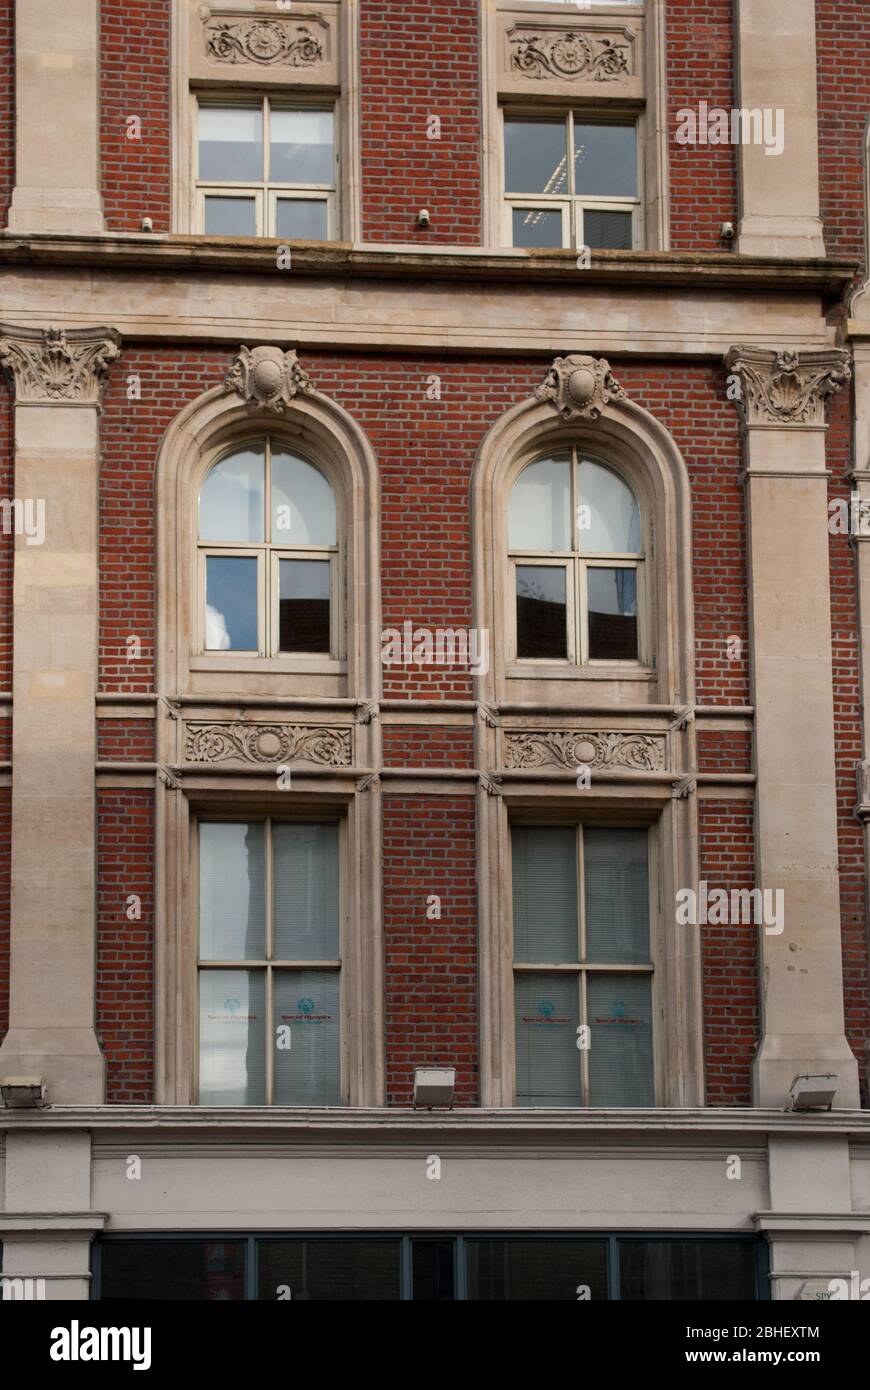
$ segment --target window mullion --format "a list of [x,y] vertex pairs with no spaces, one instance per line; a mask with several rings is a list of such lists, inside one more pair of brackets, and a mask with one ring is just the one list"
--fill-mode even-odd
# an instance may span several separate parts
[[266,1079],[266,1092],[267,1104],[273,1104],[274,1079],[274,1050],[276,1041],[274,1026],[272,959],[274,955],[273,944],[273,923],[272,820],[268,816],[265,823],[265,872],[264,897],[266,912],[266,1014],[267,1036]]
[[573,110],[569,110],[567,118],[567,155],[569,167],[567,184],[568,188],[569,196],[573,199],[575,195],[575,186],[574,165],[575,161],[574,148],[574,114]]

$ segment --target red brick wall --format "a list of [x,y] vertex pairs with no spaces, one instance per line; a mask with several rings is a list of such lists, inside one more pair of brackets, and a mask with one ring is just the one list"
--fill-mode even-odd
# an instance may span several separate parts
[[[861,760],[860,636],[857,616],[856,555],[847,535],[832,535],[829,542],[833,648],[835,742],[841,919],[846,1025],[846,1035],[858,1058],[862,1076],[866,1076],[866,1045],[870,1038],[870,980],[865,893],[864,837],[861,825],[854,815],[856,792],[855,764]],[[832,401],[827,439],[827,461],[831,474],[828,487],[829,501],[839,497],[849,503],[850,487],[844,476],[850,466],[852,400],[846,391]]]
[[752,771],[752,737],[750,732],[712,729],[698,732],[697,738],[698,758],[698,767],[700,772],[721,772],[748,773]]
[[[100,688],[116,692],[147,692],[153,690],[156,586],[155,559],[154,481],[157,452],[166,427],[192,398],[223,381],[233,354],[206,350],[153,351],[128,347],[124,353],[122,369],[109,375],[101,424],[100,524]],[[127,400],[127,377],[138,374],[141,385],[141,400]],[[128,661],[127,636],[141,639],[141,659]]]
[[0,228],[5,228],[15,180],[15,71],[14,22],[15,0],[0,0]]
[[697,111],[699,101],[729,109],[734,105],[734,51],[733,0],[666,0],[668,108],[669,120],[671,245],[674,250],[699,251],[723,250],[727,244],[720,241],[720,228],[723,221],[737,222],[737,194],[735,148],[730,145],[679,145],[674,138],[677,127],[676,113],[684,107]]
[[[101,182],[107,229],[122,231],[140,231],[143,217],[152,217],[155,232],[169,231],[171,166],[170,102],[171,98],[170,40],[170,0],[100,0],[100,136]],[[141,118],[141,140],[127,138],[127,117]]]
[[[477,959],[475,805],[474,796],[438,797],[386,795],[383,800],[385,1015],[388,1105],[411,1105],[414,1066],[437,1063],[457,1068],[457,1105],[475,1105],[478,1100]],[[441,897],[441,920],[428,920],[425,914],[429,895]]]
[[471,729],[457,726],[385,725],[383,729],[383,757],[385,766],[404,767],[441,767],[465,769],[473,767],[473,738]]
[[863,151],[865,126],[870,112],[870,7],[866,3],[843,4],[841,0],[816,0],[820,197],[827,253],[864,260],[864,196]]
[[[362,0],[359,41],[363,238],[375,241],[481,243],[481,149],[479,90],[479,0]],[[441,119],[440,139],[427,139],[427,118],[434,115]],[[431,225],[428,231],[416,228],[416,213],[425,207],[431,212]]]
[[113,719],[101,718],[97,723],[98,745],[97,759],[102,762],[149,762],[155,759],[155,721],[146,719]]
[[[751,1104],[751,1063],[760,1038],[758,958],[758,926],[753,923],[732,925],[707,924],[700,927],[682,926],[676,930],[701,932],[704,1009],[704,1041],[707,1103],[716,1106],[745,1105]],[[727,890],[755,887],[752,801],[710,799],[699,801],[699,847],[700,879],[708,884],[708,894],[718,887]]]
[[[97,905],[97,1029],[107,1061],[107,1098],[110,1103],[152,1103],[153,1097],[154,1040],[153,1035],[154,989],[153,966],[154,895],[153,876],[154,842],[154,791],[140,788],[101,790],[97,796],[98,884]],[[140,920],[127,919],[128,899],[133,894],[141,899]]]

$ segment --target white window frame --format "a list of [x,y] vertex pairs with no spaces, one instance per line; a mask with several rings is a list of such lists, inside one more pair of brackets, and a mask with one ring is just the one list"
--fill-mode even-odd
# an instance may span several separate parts
[[[321,201],[326,204],[327,226],[326,241],[337,240],[340,223],[339,192],[340,153],[339,149],[340,115],[336,99],[325,100],[293,94],[254,91],[244,96],[235,93],[222,96],[218,93],[191,93],[193,104],[191,166],[195,176],[192,181],[193,203],[193,225],[198,234],[205,235],[205,199],[212,196],[235,197],[254,197],[256,205],[256,237],[280,241],[276,228],[278,198],[290,198],[300,201]],[[329,184],[283,184],[267,179],[270,139],[270,119],[272,110],[331,111],[333,116],[333,182]],[[199,112],[204,107],[255,109],[259,103],[262,114],[262,179],[244,182],[205,180],[199,178]]]
[[[629,488],[639,508],[641,527],[641,550],[636,553],[619,553],[585,552],[577,548],[563,551],[541,551],[516,549],[510,546],[510,503],[513,491],[526,468],[549,455],[543,454],[528,461],[512,478],[507,503],[508,560],[511,582],[506,595],[508,607],[508,664],[533,672],[538,667],[577,667],[636,670],[648,665],[648,620],[646,610],[645,562],[647,557],[646,520],[641,500],[621,471],[610,462],[573,443],[552,452],[570,454],[570,514],[573,536],[577,536],[578,482],[579,465],[584,459],[610,471]],[[521,565],[565,567],[568,571],[566,586],[568,641],[568,657],[519,657],[518,649],[516,568]],[[586,575],[589,568],[630,568],[636,570],[637,610],[637,656],[633,658],[589,658],[589,618]]]
[[[196,656],[231,660],[244,657],[271,658],[282,663],[313,660],[339,662],[344,656],[344,610],[342,548],[340,542],[343,521],[340,497],[331,474],[319,465],[315,458],[299,454],[322,475],[332,490],[336,511],[336,543],[330,546],[291,546],[271,540],[272,520],[271,472],[273,435],[266,433],[233,444],[216,455],[200,478],[196,498],[197,599]],[[267,538],[262,542],[215,542],[199,540],[199,503],[202,491],[211,472],[221,461],[252,443],[263,444],[264,482],[264,533]],[[258,650],[234,648],[226,650],[206,649],[205,642],[206,579],[205,556],[257,557],[258,564]],[[330,652],[280,651],[279,562],[281,558],[328,561],[330,568]]]
[[[329,818],[317,813],[282,816],[247,814],[244,805],[222,814],[198,814],[192,827],[195,919],[193,923],[193,936],[196,961],[195,976],[192,1063],[192,1093],[195,1104],[199,1104],[199,1086],[201,1051],[200,1028],[200,977],[208,970],[262,970],[266,977],[265,1000],[266,1085],[264,1105],[274,1107],[274,1044],[273,971],[310,969],[339,974],[339,1087],[342,1106],[348,1104],[346,971],[347,871],[346,823],[344,818]],[[272,958],[273,924],[272,830],[274,825],[294,822],[305,824],[338,824],[338,842],[339,957],[334,960],[301,961]],[[263,823],[265,828],[264,893],[266,916],[266,952],[263,960],[203,960],[200,953],[199,910],[201,889],[200,878],[199,829],[201,824],[218,821],[233,823]]]
[[[650,979],[650,1005],[653,1089],[653,1105],[660,1105],[659,1042],[657,1021],[659,1016],[656,950],[657,933],[655,929],[654,915],[656,874],[655,839],[649,823],[629,821],[600,822],[593,819],[582,821],[566,818],[537,819],[515,814],[510,820],[508,840],[512,866],[514,828],[548,829],[573,827],[575,831],[577,890],[577,935],[579,956],[577,962],[552,964],[516,961],[513,926],[514,896],[510,886],[507,896],[509,902],[511,979],[514,998],[514,1106],[520,1108],[516,1093],[517,1068],[516,1063],[515,983],[518,975],[565,974],[578,976],[578,1020],[581,1026],[588,1023],[586,978],[589,973],[643,975]],[[646,831],[648,883],[650,961],[642,965],[585,963],[586,935],[584,832],[585,826],[612,830],[639,829]],[[589,1049],[578,1049],[580,1058],[579,1109],[590,1109]],[[507,883],[512,886],[512,868],[508,868]]]
[[[500,132],[499,156],[503,210],[502,227],[502,243],[513,248],[513,210],[560,210],[562,214],[562,248],[573,247],[579,251],[584,246],[583,219],[585,210],[631,213],[632,251],[643,247],[643,215],[645,207],[642,152],[644,141],[641,114],[621,118],[617,113],[587,112],[581,107],[562,108],[552,111],[544,107],[533,108],[525,105],[504,104],[500,108],[499,128]],[[547,120],[555,124],[558,118],[566,128],[568,191],[556,194],[535,193],[526,195],[508,192],[506,186],[505,143],[505,121],[514,118]],[[575,194],[573,190],[574,178],[574,121],[588,124],[632,126],[635,134],[635,149],[637,192],[635,197],[606,197]]]

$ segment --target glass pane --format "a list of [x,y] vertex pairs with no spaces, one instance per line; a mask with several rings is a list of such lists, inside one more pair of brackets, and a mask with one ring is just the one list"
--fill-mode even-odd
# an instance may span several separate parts
[[651,983],[649,976],[627,975],[606,975],[591,971],[587,976],[587,1011],[591,1032],[589,1053],[590,1104],[601,1108],[651,1106],[655,1105],[652,1056]]
[[199,540],[209,542],[230,542],[242,544],[262,542],[264,538],[264,444],[252,444],[222,459],[209,471],[201,487],[199,514]]
[[239,650],[256,652],[258,648],[258,628],[257,561],[255,557],[221,556],[206,556],[205,650]]
[[307,971],[277,971],[273,972],[275,1041],[274,1104],[288,1106],[323,1106],[341,1104],[340,1058],[339,971]]
[[566,454],[536,461],[524,469],[514,485],[511,497],[509,523],[509,545],[512,550],[568,550],[572,549],[570,533],[570,457]]
[[245,1246],[242,1241],[178,1240],[177,1239],[105,1241],[100,1243],[100,1300],[219,1301],[239,1301],[245,1298]]
[[621,1298],[628,1301],[659,1300],[677,1301],[692,1300],[754,1301],[759,1298],[757,1267],[758,1245],[751,1241],[706,1240],[625,1240],[619,1242]]
[[632,568],[612,568],[589,567],[587,573],[589,639],[589,655],[591,659],[636,660],[638,655],[637,624],[637,583],[636,570]]
[[632,213],[617,212],[593,209],[583,209],[583,242],[591,249],[599,248],[631,250],[633,246]]
[[201,822],[199,828],[199,955],[204,960],[261,960],[265,958],[265,827],[263,823],[237,823]]
[[262,1301],[277,1300],[304,1301],[350,1301],[399,1300],[401,1296],[400,1267],[401,1243],[396,1239],[356,1240],[294,1240],[258,1243],[258,1299]]
[[515,1012],[516,1034],[517,1105],[527,1107],[575,1107],[581,1105],[581,1054],[577,1047],[577,1029],[579,1025],[578,977],[574,974],[522,973],[515,975]]
[[550,121],[511,118],[505,120],[505,192],[510,193],[535,193],[564,194],[568,192],[567,179],[567,128],[564,120]]
[[561,247],[563,240],[563,222],[561,210],[528,209],[512,208],[512,243],[513,247],[536,248],[546,248]]
[[331,647],[330,634],[330,565],[328,561],[283,560],[279,561],[280,583],[279,639],[281,652],[329,652]]
[[519,658],[567,658],[567,628],[566,569],[553,566],[517,566],[517,653]]
[[450,1239],[421,1239],[412,1240],[413,1301],[451,1301],[454,1296],[454,1242]]
[[585,554],[637,554],[641,549],[639,506],[631,489],[614,471],[590,460],[582,460],[579,469],[579,498],[578,525],[579,547]]
[[206,196],[204,200],[204,233],[208,235],[222,236],[253,237],[257,235],[255,199],[248,197],[228,197]]
[[624,829],[586,826],[583,831],[586,929],[586,959],[593,963],[648,964],[650,956],[649,927],[648,831],[641,829]]
[[277,452],[272,455],[272,542],[290,546],[330,546],[336,544],[336,510],[334,493],[328,480],[318,469],[303,459],[291,454]]
[[637,197],[637,173],[636,134],[634,125],[617,125],[585,124],[575,121],[574,130],[574,162],[575,194],[596,197]]
[[263,180],[263,148],[262,111],[259,106],[247,108],[206,106],[201,104],[199,111],[199,179],[211,182],[258,182]]
[[300,110],[279,110],[272,107],[270,115],[270,182],[289,184],[321,184],[332,185],[334,181],[334,119],[332,111]]
[[576,962],[579,958],[576,843],[576,830],[572,827],[537,827],[515,826],[512,831],[513,917],[514,960],[524,963],[558,964]]
[[607,1243],[603,1241],[581,1240],[474,1238],[466,1241],[468,1299],[481,1301],[546,1300],[577,1302],[579,1298],[602,1301],[608,1298],[607,1269]]
[[199,973],[200,999],[200,1029],[199,1104],[227,1106],[262,1105],[266,1102],[265,1073],[266,1022],[265,1011],[265,976],[263,971],[226,970],[204,970]]
[[278,199],[276,203],[276,236],[299,240],[328,240],[328,212],[326,200]]
[[339,957],[338,854],[338,827],[333,824],[293,824],[273,825],[273,867],[274,889],[273,924],[274,958],[287,960],[333,960]]

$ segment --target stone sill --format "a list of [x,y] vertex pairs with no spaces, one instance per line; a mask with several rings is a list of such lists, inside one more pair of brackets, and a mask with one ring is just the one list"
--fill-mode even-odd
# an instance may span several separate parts
[[[57,268],[89,266],[116,269],[142,268],[154,273],[165,269],[299,275],[314,277],[494,281],[521,281],[528,285],[552,281],[582,285],[702,286],[708,288],[747,288],[818,291],[835,298],[843,294],[857,273],[857,262],[843,259],[786,259],[718,253],[595,251],[590,268],[578,272],[574,249],[546,251],[498,248],[304,242],[135,233],[94,235],[42,233],[23,234],[0,232],[0,261],[10,264],[42,264]],[[292,269],[278,272],[275,249],[284,243],[291,248]]]

